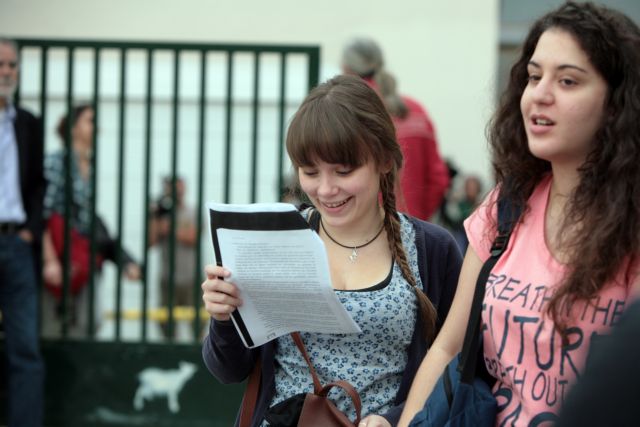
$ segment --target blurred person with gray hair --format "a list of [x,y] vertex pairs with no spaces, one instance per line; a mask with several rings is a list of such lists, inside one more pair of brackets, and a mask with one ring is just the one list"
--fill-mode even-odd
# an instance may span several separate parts
[[381,97],[393,120],[397,138],[402,150],[405,163],[400,175],[398,191],[399,209],[426,221],[433,216],[442,202],[449,185],[449,175],[447,167],[439,152],[434,125],[424,107],[415,100],[398,94],[396,79],[385,68],[382,50],[376,42],[369,38],[354,38],[344,46],[342,58],[342,68],[344,73],[357,75],[364,79]]
[[38,297],[36,269],[43,225],[42,210],[45,181],[43,174],[43,141],[40,121],[30,113],[14,105],[13,100],[18,82],[19,67],[18,50],[16,43],[11,40],[0,38],[0,303],[7,361],[8,385],[8,427],[33,427],[42,425],[44,369],[39,347],[38,326]]

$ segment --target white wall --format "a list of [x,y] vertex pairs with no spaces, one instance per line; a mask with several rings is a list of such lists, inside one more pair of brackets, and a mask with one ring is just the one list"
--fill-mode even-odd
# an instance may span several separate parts
[[[375,38],[384,50],[388,69],[397,76],[401,92],[420,100],[427,108],[435,123],[443,155],[452,159],[462,172],[475,173],[489,180],[489,172],[484,130],[493,107],[498,45],[498,0],[398,0],[386,3],[357,0],[327,0],[313,3],[297,0],[250,1],[244,0],[114,0],[108,1],[82,0],[0,0],[0,35],[18,38],[53,38],[216,43],[273,43],[319,45],[321,49],[321,81],[338,73],[341,48],[350,37],[363,35]],[[138,257],[142,257],[142,167],[142,119],[139,104],[127,108],[127,193],[125,199],[124,244]],[[117,190],[117,141],[116,136],[117,106],[112,102],[107,108],[102,108],[100,119],[99,211],[113,230],[116,226]],[[169,167],[169,112],[162,110],[154,113],[161,129],[154,131],[155,170],[152,174],[152,192],[157,195],[160,183],[158,176],[166,174]],[[48,150],[58,145],[52,131],[64,109],[64,91],[60,90],[58,100],[50,106],[47,124]],[[180,155],[179,173],[186,176],[190,185],[188,199],[193,203],[195,186],[189,174],[196,174],[194,151],[188,149],[188,154]],[[221,199],[219,171],[209,170],[206,175],[205,199]],[[102,308],[113,309],[113,268],[107,268],[102,287]],[[140,288],[137,284],[125,283],[123,307],[139,307]],[[36,91],[38,78],[25,72],[22,81],[23,95]],[[215,111],[209,113],[209,133],[220,133],[222,120]],[[189,129],[183,129],[180,138],[194,140],[194,122]],[[152,284],[158,261],[156,253],[149,264]],[[60,67],[53,66],[64,83],[64,57]],[[109,323],[100,335],[108,337],[112,329]],[[239,129],[247,133],[246,121],[240,119]],[[155,305],[155,289],[152,285],[151,305]],[[272,185],[271,180],[261,179],[261,184]],[[210,255],[207,241],[204,255]],[[208,159],[207,165],[220,164]],[[82,87],[91,87],[86,82],[75,88]],[[232,201],[243,202],[242,195]]]
[[14,37],[32,37],[110,39],[158,41],[172,41],[319,44],[322,50],[322,79],[327,78],[338,72],[341,47],[347,39],[355,35],[368,35],[378,40],[384,50],[389,70],[397,76],[401,91],[416,98],[427,106],[435,122],[444,156],[453,158],[462,170],[489,176],[484,137],[484,128],[493,106],[498,34],[498,0],[398,0],[384,3],[359,0],[328,0],[313,3],[299,0],[250,1],[246,0],[223,1],[217,0],[114,0],[108,1],[82,0],[0,0],[0,33]]

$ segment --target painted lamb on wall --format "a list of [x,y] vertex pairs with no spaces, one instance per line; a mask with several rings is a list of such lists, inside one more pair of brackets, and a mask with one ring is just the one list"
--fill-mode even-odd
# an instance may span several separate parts
[[180,361],[178,369],[164,370],[152,367],[145,369],[138,374],[139,385],[136,392],[133,403],[136,410],[142,410],[144,407],[144,401],[153,399],[157,397],[166,397],[169,410],[173,413],[179,413],[180,407],[178,397],[186,382],[193,376],[197,369],[196,365],[190,362]]

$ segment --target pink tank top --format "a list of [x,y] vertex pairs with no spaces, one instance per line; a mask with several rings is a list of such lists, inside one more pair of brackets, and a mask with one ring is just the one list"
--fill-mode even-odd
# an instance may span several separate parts
[[[627,263],[615,280],[610,283],[588,304],[580,303],[571,308],[572,316],[568,331],[568,345],[563,347],[559,336],[545,310],[547,304],[568,268],[555,259],[547,248],[544,236],[544,221],[551,180],[549,175],[538,185],[529,200],[529,209],[523,222],[513,232],[509,247],[495,266],[488,279],[483,311],[485,361],[490,373],[498,380],[493,390],[497,398],[499,411],[496,425],[523,426],[552,425],[569,389],[575,382],[583,368],[590,344],[595,336],[606,333],[619,319],[624,310],[629,293],[629,267]],[[487,260],[493,236],[488,235],[487,215],[496,216],[495,189],[483,204],[465,223],[470,245],[482,260]]]

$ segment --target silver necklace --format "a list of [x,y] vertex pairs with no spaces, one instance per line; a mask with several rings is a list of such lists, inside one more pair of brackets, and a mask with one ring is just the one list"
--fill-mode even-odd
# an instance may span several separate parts
[[320,221],[320,225],[327,236],[334,243],[344,248],[353,250],[349,256],[350,263],[355,263],[358,257],[358,249],[362,248],[370,244],[378,238],[382,232],[384,228],[384,222],[380,229],[372,239],[361,245],[355,246],[350,246],[342,244],[334,239],[327,231],[323,223],[321,218]]

